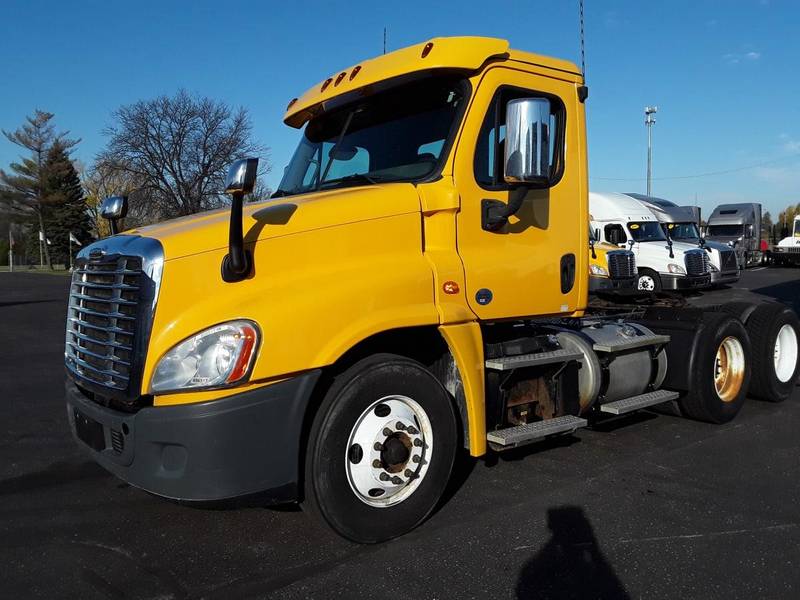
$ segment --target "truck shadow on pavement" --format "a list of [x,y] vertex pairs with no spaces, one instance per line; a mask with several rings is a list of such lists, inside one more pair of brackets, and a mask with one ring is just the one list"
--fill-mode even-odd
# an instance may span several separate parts
[[793,281],[787,281],[759,288],[755,288],[750,291],[770,298],[790,306],[796,311],[800,312],[800,270],[797,274],[799,278]]
[[552,598],[575,598],[626,599],[630,597],[601,550],[591,525],[580,506],[562,506],[548,509],[547,522],[551,537],[545,546],[526,562],[521,571],[516,586],[516,597],[521,600]]

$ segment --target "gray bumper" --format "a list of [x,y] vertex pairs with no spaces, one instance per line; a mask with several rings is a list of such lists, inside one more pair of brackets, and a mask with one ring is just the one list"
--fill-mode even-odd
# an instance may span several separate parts
[[711,279],[710,275],[692,276],[671,274],[669,273],[659,273],[663,290],[687,290],[703,288],[707,287],[711,285]]
[[740,272],[737,268],[737,270],[721,272],[711,272],[711,284],[715,285],[733,283],[737,282],[740,277]]
[[218,400],[193,404],[144,408],[135,413],[127,413],[102,406],[90,400],[68,378],[66,386],[67,415],[74,437],[102,466],[131,485],[164,497],[193,501],[213,501],[264,492],[266,503],[297,500],[299,472],[300,440],[304,415],[312,390],[321,372],[317,370],[285,381]]
[[607,277],[601,277],[593,275],[589,277],[589,293],[606,293],[623,294],[636,292],[637,277],[626,279],[615,279]]

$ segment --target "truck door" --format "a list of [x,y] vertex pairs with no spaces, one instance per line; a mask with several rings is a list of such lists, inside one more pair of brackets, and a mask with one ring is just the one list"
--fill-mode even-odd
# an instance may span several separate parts
[[[584,306],[588,285],[588,224],[583,111],[579,110],[575,84],[510,68],[496,67],[487,71],[476,88],[456,150],[454,174],[461,205],[457,220],[457,245],[465,268],[466,294],[471,309],[482,319],[491,319],[569,313]],[[508,101],[522,98],[545,98],[551,102],[552,124],[549,142],[555,182],[549,189],[513,190],[503,179],[506,105]],[[511,193],[524,195],[520,210],[500,230],[488,231],[482,226],[482,200],[493,200],[508,204]]]

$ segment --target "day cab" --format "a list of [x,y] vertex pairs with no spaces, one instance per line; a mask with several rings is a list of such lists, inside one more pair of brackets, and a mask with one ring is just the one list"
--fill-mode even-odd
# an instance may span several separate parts
[[[66,329],[67,413],[77,441],[103,466],[134,486],[171,499],[205,502],[250,495],[265,503],[300,501],[341,535],[361,543],[382,541],[409,531],[429,515],[441,498],[459,449],[475,457],[577,430],[599,413],[614,415],[677,399],[685,415],[721,423],[734,418],[748,392],[750,341],[743,322],[722,313],[655,313],[640,311],[637,319],[587,312],[590,251],[583,77],[573,63],[511,49],[504,39],[437,38],[363,62],[335,73],[288,103],[284,123],[302,130],[299,144],[272,198],[243,204],[254,185],[257,159],[242,159],[232,166],[225,185],[231,207],[123,232],[81,249],[73,276]],[[796,363],[785,351],[780,376],[770,394],[785,398]],[[104,215],[114,220],[124,217],[126,202],[114,197],[103,204]],[[796,343],[793,314],[782,306],[770,322],[786,324]],[[689,251],[675,250],[680,268]]]

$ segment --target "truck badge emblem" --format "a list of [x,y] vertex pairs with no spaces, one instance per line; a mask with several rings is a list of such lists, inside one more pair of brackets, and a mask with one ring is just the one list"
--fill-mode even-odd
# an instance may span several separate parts
[[482,288],[476,292],[475,298],[478,304],[482,305],[486,305],[490,303],[493,298],[493,294],[491,290],[486,288]]

